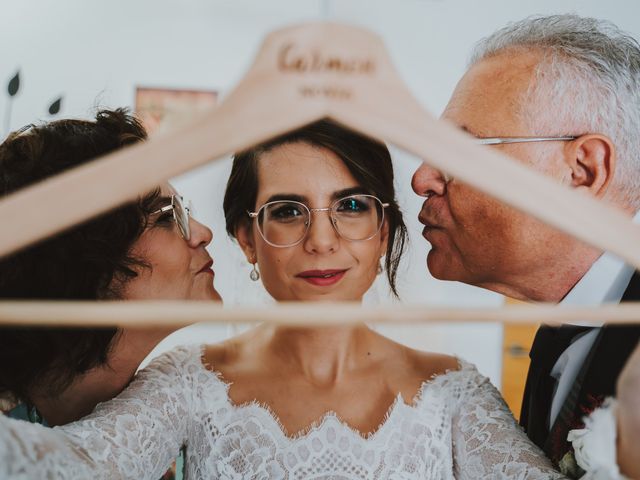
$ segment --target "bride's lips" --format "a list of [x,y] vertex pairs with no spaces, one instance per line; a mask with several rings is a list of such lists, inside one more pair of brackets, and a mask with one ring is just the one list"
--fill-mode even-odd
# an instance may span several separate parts
[[197,272],[198,274],[203,273],[207,273],[213,275],[214,275],[214,272],[212,268],[213,262],[213,260],[210,260]]
[[313,285],[318,286],[330,286],[340,281],[344,276],[348,269],[330,269],[326,270],[312,270],[301,272],[295,276]]

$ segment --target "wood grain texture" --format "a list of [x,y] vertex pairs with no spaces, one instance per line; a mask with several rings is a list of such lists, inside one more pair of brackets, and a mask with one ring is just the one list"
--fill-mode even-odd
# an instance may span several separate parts
[[524,305],[488,308],[437,308],[421,305],[364,306],[358,303],[322,303],[300,302],[282,303],[273,308],[257,307],[247,308],[243,307],[227,308],[216,302],[182,301],[45,302],[6,301],[0,303],[0,325],[83,326],[107,326],[134,327],[183,326],[199,322],[222,323],[237,323],[270,322],[275,324],[303,326],[318,326],[334,324],[375,323],[398,324],[479,322],[500,322],[512,324],[527,324],[538,322],[553,324],[565,323],[573,321],[592,322],[597,325],[603,320],[612,323],[640,323],[640,302],[629,302],[619,305],[608,305],[597,307],[558,306],[549,304]]

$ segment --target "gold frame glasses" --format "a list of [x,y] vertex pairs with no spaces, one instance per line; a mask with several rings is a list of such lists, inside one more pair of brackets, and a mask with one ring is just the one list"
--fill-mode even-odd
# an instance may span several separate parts
[[[311,212],[328,212],[330,216],[332,225],[336,233],[342,238],[349,241],[365,241],[374,237],[380,230],[384,222],[384,214],[385,208],[389,207],[389,203],[384,203],[376,196],[365,194],[354,194],[335,200],[329,207],[317,208],[311,208],[301,202],[294,200],[277,200],[265,203],[255,212],[246,211],[250,218],[255,219],[258,230],[261,236],[266,243],[274,247],[281,248],[291,247],[300,243],[306,238],[312,222],[311,217]],[[265,218],[269,219],[273,210],[277,216],[279,211],[296,211],[280,221],[281,225],[289,224],[293,225],[295,220],[295,227],[300,231],[288,234],[297,238],[293,241],[282,243],[276,241],[265,232]],[[347,224],[355,225],[359,218],[364,219],[364,215],[358,215],[358,212],[365,213],[375,208],[377,224],[374,231],[369,231],[361,238],[352,238],[344,232]]]

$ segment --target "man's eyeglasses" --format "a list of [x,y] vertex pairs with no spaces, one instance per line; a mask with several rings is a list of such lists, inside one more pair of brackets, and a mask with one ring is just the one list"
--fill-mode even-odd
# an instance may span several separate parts
[[[524,137],[476,137],[472,140],[477,144],[482,145],[501,145],[505,144],[528,143],[556,141],[572,141],[580,137],[578,136],[551,136],[531,137],[528,136]],[[444,173],[445,182],[448,183],[453,179],[450,175]]]
[[338,235],[343,238],[350,241],[362,241],[371,239],[379,232],[384,220],[384,210],[389,204],[383,203],[375,196],[363,194],[356,194],[339,199],[332,203],[330,207],[320,208],[311,208],[300,202],[291,200],[273,201],[262,205],[257,212],[247,212],[250,218],[255,219],[260,235],[270,245],[276,247],[290,247],[299,244],[306,236],[310,228],[312,212],[329,212],[332,225]]
[[550,136],[544,137],[476,137],[474,141],[478,144],[485,145],[498,145],[502,144],[527,143],[553,141],[571,141],[580,137],[578,136],[560,136],[556,137]]
[[183,239],[188,242],[191,237],[189,218],[191,207],[185,206],[183,197],[178,195],[171,195],[171,204],[152,212],[152,215],[163,213],[171,210],[173,214],[173,218]]

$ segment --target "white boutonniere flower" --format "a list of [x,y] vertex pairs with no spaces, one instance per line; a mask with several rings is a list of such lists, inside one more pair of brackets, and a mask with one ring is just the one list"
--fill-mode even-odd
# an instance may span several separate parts
[[609,398],[597,409],[584,419],[585,428],[581,429],[571,430],[568,435],[567,440],[572,443],[575,454],[575,459],[577,463],[586,473],[583,479],[613,480],[619,480],[624,478],[618,469],[616,454],[616,421],[615,410],[616,404],[614,399]]

